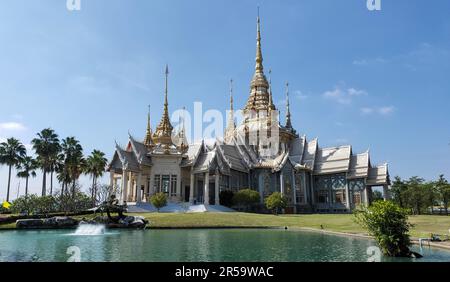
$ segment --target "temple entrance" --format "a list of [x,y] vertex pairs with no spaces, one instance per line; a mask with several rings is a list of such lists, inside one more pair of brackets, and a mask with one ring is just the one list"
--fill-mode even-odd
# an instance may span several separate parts
[[185,186],[184,197],[185,202],[189,202],[190,190],[190,186]]

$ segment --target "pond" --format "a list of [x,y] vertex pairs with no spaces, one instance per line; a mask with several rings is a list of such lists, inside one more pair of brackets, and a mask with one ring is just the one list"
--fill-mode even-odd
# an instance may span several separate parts
[[[75,234],[74,230],[16,231],[0,231],[0,261],[39,261],[52,262],[67,261],[72,258],[74,254],[79,254],[80,261],[106,261],[187,262],[191,261],[222,262],[279,262],[299,262],[303,261],[314,262],[320,261],[327,262],[362,262],[368,260],[367,248],[376,245],[372,240],[350,237],[332,235],[315,232],[268,229],[181,229],[177,230],[108,230],[104,233],[88,236]],[[439,249],[426,247],[421,251],[425,258],[419,259],[403,259],[382,257],[380,261],[418,261],[422,262],[437,261],[450,261],[450,252]],[[414,247],[414,251],[419,251],[418,247]]]

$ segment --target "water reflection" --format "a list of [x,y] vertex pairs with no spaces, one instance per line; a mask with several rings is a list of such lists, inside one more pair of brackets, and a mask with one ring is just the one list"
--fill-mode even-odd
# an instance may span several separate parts
[[[8,231],[0,232],[0,261],[67,261],[70,255],[66,253],[68,247],[75,246],[80,249],[81,261],[238,261],[367,261],[368,257],[366,251],[368,247],[376,245],[373,241],[365,239],[324,234],[320,233],[278,230],[245,230],[227,229],[191,230],[128,230],[114,231],[112,237],[107,234],[95,236],[67,236],[72,231]],[[425,257],[417,261],[450,261],[450,252],[431,248],[424,248],[423,253]],[[416,261],[411,259],[389,258],[382,257],[382,261]]]

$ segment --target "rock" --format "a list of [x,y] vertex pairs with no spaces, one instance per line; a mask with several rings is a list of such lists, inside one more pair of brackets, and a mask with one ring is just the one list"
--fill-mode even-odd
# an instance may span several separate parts
[[78,221],[72,218],[68,217],[51,217],[53,218],[39,219],[29,219],[17,220],[16,223],[16,228],[21,229],[46,228],[62,228],[73,227],[78,225]]
[[22,219],[16,221],[16,228],[21,229],[38,228],[42,228],[44,225],[44,221],[41,219]]

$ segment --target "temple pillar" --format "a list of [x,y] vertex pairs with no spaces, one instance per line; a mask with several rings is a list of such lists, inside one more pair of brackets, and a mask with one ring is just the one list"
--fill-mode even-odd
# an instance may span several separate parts
[[280,191],[283,196],[284,196],[284,187],[283,174],[284,173],[280,172]]
[[133,188],[134,184],[133,177],[133,172],[130,171],[129,174],[128,179],[127,192],[127,196],[126,201],[133,201]]
[[156,193],[154,185],[154,179],[155,181],[154,176],[152,172],[150,176],[149,190],[149,194],[148,196],[149,198]]
[[148,196],[149,192],[149,180],[148,176],[145,176],[144,185],[144,196],[143,201],[148,202],[149,202]]
[[304,202],[302,203],[307,204],[308,202],[308,194],[306,182],[306,174],[303,170],[302,175],[302,181],[304,197]]
[[364,196],[364,202],[365,206],[369,206],[369,199],[368,190],[368,186],[365,186],[365,188],[363,192]]
[[219,194],[220,177],[219,172],[220,171],[216,170],[215,177],[215,205],[220,205]]
[[142,192],[141,187],[142,175],[140,172],[137,177],[136,192],[136,202],[139,203],[142,201]]
[[209,171],[205,173],[204,178],[204,203],[205,205],[209,205]]
[[294,209],[294,213],[297,213],[297,202],[296,193],[297,195],[295,180],[295,169],[293,169],[292,172],[291,180],[293,191],[293,201]]
[[128,174],[126,170],[123,170],[122,177],[122,182],[121,186],[122,190],[122,196],[121,203],[126,202],[127,196],[128,178]]
[[195,181],[195,174],[191,172],[190,177],[190,185],[189,194],[190,192],[189,197],[189,202],[191,205],[194,204],[194,197]]
[[345,190],[346,196],[346,207],[350,212],[351,207],[350,202],[350,193],[349,184],[347,181]]
[[176,192],[176,198],[180,201],[182,200],[181,193],[181,172],[180,170],[180,174],[177,175]]
[[110,193],[113,194],[114,194],[115,190],[114,192],[115,186],[115,177],[114,179],[115,174],[114,170],[111,169],[110,172]]

